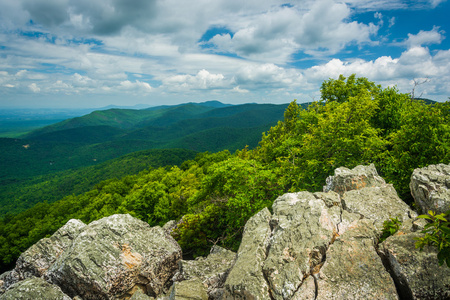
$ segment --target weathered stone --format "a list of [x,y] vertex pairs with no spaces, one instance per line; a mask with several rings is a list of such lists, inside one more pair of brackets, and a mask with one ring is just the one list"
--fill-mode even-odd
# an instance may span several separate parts
[[197,278],[193,279],[179,282],[175,282],[171,288],[169,300],[208,300],[208,295],[206,291],[206,287],[203,284],[200,279]]
[[233,266],[236,259],[236,253],[214,245],[210,253],[206,258],[200,257],[194,260],[181,260],[179,263],[179,270],[172,281],[178,281],[189,280],[197,278],[207,287],[207,291],[210,298],[212,294],[216,295],[218,291],[216,290],[223,288],[224,283],[232,266]]
[[181,249],[174,239],[160,227],[151,227],[146,223],[128,215],[114,215],[91,223],[82,229],[81,233],[74,239],[72,244],[55,262],[48,270],[46,277],[49,281],[61,286],[66,293],[72,296],[79,295],[86,299],[110,299],[124,295],[138,284],[149,296],[155,296],[161,293],[166,282],[172,277],[176,270],[178,262],[181,258]]
[[162,228],[167,232],[170,234],[177,226],[177,222],[174,220],[170,220],[172,221],[169,221],[165,224],[164,225]]
[[316,282],[315,274],[310,276],[309,276],[305,279],[300,287],[295,293],[292,298],[292,300],[315,300],[317,295]]
[[415,248],[415,242],[414,238],[424,236],[420,233],[410,233],[408,234],[397,234],[386,239],[380,246],[380,251],[383,255],[388,263],[402,299],[450,299],[450,268],[444,265],[438,266],[437,253],[435,247],[426,247],[421,251]]
[[129,300],[154,300],[154,298],[147,295],[140,289],[137,290],[137,291],[133,293],[133,294]]
[[269,288],[264,276],[262,268],[267,255],[267,248],[269,244],[269,240],[271,235],[271,229],[269,224],[271,217],[269,210],[265,208],[249,219],[246,224],[244,229],[243,236],[237,255],[237,260],[226,280],[224,288],[224,299],[253,299],[270,300]]
[[306,192],[291,194],[286,194],[276,199],[273,205],[273,212],[272,223],[275,225],[273,231],[268,255],[263,267],[264,273],[269,283],[273,299],[290,299],[299,287],[306,276],[311,273],[313,268],[321,263],[329,244],[337,234],[336,225],[333,221],[334,218],[325,204],[321,199],[317,199],[313,194]]
[[346,191],[354,190],[359,189],[366,187],[380,186],[385,184],[384,179],[379,176],[375,167],[372,163],[368,166],[364,166],[360,165],[350,170],[350,169],[344,167],[338,168],[334,171],[334,176],[331,176],[326,179],[326,184],[323,188],[323,192],[333,191],[337,193],[342,196]]
[[342,202],[343,206],[346,211],[359,214],[364,218],[373,219],[378,230],[382,228],[383,222],[391,218],[398,217],[400,221],[406,220],[418,215],[411,210],[407,204],[400,199],[392,185],[386,184],[385,185],[374,187],[368,187],[345,192],[342,198]]
[[348,229],[342,236],[338,237],[330,247],[326,253],[326,259],[323,266],[318,274],[316,282],[317,299],[398,299],[394,282],[384,267],[382,262],[375,249],[375,245],[377,238],[376,230],[369,220],[361,220],[356,223],[354,227]]
[[35,277],[31,277],[14,284],[2,295],[0,295],[0,300],[30,300],[35,299],[58,300],[71,300],[71,298],[62,292],[60,288],[45,281],[44,279]]
[[430,165],[426,167],[418,169],[415,169],[411,177],[410,187],[412,195],[418,207],[421,209],[422,213],[426,213],[430,210],[438,213],[442,213],[450,210],[450,164],[439,164],[437,165]]
[[338,207],[342,208],[342,205],[340,195],[333,191],[328,191],[330,192],[317,192],[313,194],[315,197],[322,200],[328,208],[330,208],[334,206],[338,206]]
[[42,239],[21,254],[16,263],[15,267],[5,280],[5,287],[7,287],[14,283],[27,278],[36,276],[37,277],[42,277],[59,256],[71,245],[73,240],[81,231],[86,225],[79,220],[71,219],[65,225],[55,232],[51,237]]

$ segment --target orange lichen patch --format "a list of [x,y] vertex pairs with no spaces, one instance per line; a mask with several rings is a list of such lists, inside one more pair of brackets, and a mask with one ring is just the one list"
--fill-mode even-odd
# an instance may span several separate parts
[[26,149],[27,149],[31,146],[28,144],[24,145],[21,146]]
[[122,253],[121,255],[122,261],[127,267],[131,269],[141,264],[142,260],[142,256],[139,253],[131,251],[131,247],[127,244],[123,244],[122,247]]

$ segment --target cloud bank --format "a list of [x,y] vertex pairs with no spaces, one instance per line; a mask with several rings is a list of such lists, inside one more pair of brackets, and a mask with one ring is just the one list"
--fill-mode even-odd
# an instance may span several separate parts
[[[387,86],[396,85],[404,92],[410,92],[412,79],[429,78],[429,82],[422,87],[424,96],[443,101],[450,93],[450,51],[447,45],[445,24],[438,23],[411,32],[401,31],[402,19],[395,14],[424,10],[432,11],[447,3],[443,0],[417,1],[354,0],[343,2],[328,0],[279,3],[274,0],[251,1],[223,0],[211,1],[137,0],[131,5],[125,0],[88,1],[84,0],[0,0],[0,86],[1,106],[12,106],[14,101],[22,105],[65,106],[90,104],[100,106],[112,103],[129,104],[141,103],[158,104],[217,99],[229,103],[258,102],[286,103],[300,96],[299,103],[318,97],[319,84],[324,80],[354,73]],[[40,101],[27,102],[32,96]],[[73,104],[74,96],[81,100]]]

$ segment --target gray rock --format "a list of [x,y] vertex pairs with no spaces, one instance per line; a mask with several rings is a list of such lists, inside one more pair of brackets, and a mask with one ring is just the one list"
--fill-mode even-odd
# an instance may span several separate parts
[[174,220],[170,220],[172,221],[169,221],[165,224],[164,225],[162,228],[170,234],[177,226],[177,222]]
[[170,293],[169,300],[208,300],[208,295],[206,291],[206,288],[199,278],[179,282],[175,282],[171,288]]
[[154,300],[154,298],[147,295],[140,289],[137,289],[133,294],[129,300]]
[[60,288],[45,281],[44,279],[35,277],[31,277],[14,284],[2,295],[0,295],[0,300],[27,300],[36,299],[59,300],[71,300],[71,298],[62,292]]
[[269,244],[269,240],[271,235],[271,229],[269,224],[271,217],[269,210],[265,208],[248,220],[245,226],[241,243],[237,255],[237,259],[235,264],[227,278],[224,287],[224,299],[262,299],[270,300],[269,287],[264,277],[262,267],[267,255],[267,248]]
[[450,209],[450,164],[439,164],[437,165],[430,165],[426,167],[418,169],[415,169],[411,177],[410,187],[412,195],[417,206],[421,209],[422,213],[426,213],[431,210],[438,213],[443,213]]
[[61,286],[66,293],[72,296],[79,295],[84,299],[111,299],[125,295],[137,285],[144,290],[151,296],[157,296],[162,292],[166,283],[175,273],[178,262],[181,258],[181,249],[174,239],[160,227],[150,227],[148,224],[128,215],[114,215],[91,223],[85,227],[73,241],[72,245],[54,262],[47,272],[46,277],[49,281]]
[[342,196],[346,191],[354,190],[359,189],[366,187],[370,187],[384,185],[385,183],[384,179],[379,176],[375,167],[372,163],[368,166],[364,166],[360,165],[350,170],[350,169],[344,167],[338,168],[334,171],[334,176],[331,176],[326,179],[326,184],[323,188],[323,192],[333,191],[337,193]]
[[42,239],[21,254],[16,263],[15,267],[5,280],[5,288],[16,282],[34,276],[39,277],[43,276],[59,256],[71,245],[73,240],[81,231],[86,225],[79,220],[71,219],[65,225],[58,230],[49,238]]
[[310,192],[301,192],[293,194],[286,194],[276,199],[273,205],[273,211],[272,224],[275,224],[272,234],[270,246],[267,258],[264,263],[263,269],[270,286],[271,294],[274,299],[290,299],[302,283],[303,279],[322,261],[329,244],[337,233],[336,229],[336,225],[331,214],[324,201],[315,197]]
[[395,284],[389,274],[385,269],[381,260],[376,251],[375,246],[377,239],[377,234],[375,228],[370,220],[364,219],[359,221],[342,235],[335,240],[326,253],[326,259],[322,267],[316,276],[316,284],[315,286],[317,293],[316,299],[398,299]]
[[236,259],[236,253],[214,245],[210,253],[206,258],[202,257],[199,257],[194,260],[181,260],[179,263],[179,270],[173,280],[174,282],[198,278],[207,288],[207,292],[210,298],[217,298],[221,293],[219,290],[223,288],[224,283],[228,275],[231,268],[234,264]]
[[345,210],[352,213],[360,214],[363,218],[367,218],[375,221],[375,224],[378,229],[382,229],[383,222],[391,218],[398,217],[400,221],[404,221],[416,216],[418,215],[410,209],[408,205],[399,198],[393,186],[389,184],[385,184],[385,185],[373,187],[367,187],[355,190],[346,191],[342,197],[342,203]]
[[410,233],[408,234],[397,234],[386,239],[380,246],[380,251],[387,262],[398,287],[399,294],[402,299],[450,299],[450,268],[444,265],[439,267],[436,256],[438,251],[433,247],[426,247],[421,251],[415,248],[415,242],[414,238],[424,236],[420,233]]

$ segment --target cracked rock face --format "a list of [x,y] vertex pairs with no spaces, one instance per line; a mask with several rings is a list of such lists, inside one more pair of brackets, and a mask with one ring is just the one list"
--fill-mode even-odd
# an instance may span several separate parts
[[411,192],[416,204],[421,209],[424,214],[431,210],[439,214],[450,210],[450,165],[441,164],[437,165],[430,165],[426,167],[414,170],[411,179],[410,186]]
[[399,293],[402,299],[450,299],[450,269],[445,266],[439,266],[436,258],[437,252],[435,248],[431,247],[426,247],[421,251],[415,248],[415,242],[414,238],[422,236],[420,233],[409,233],[407,234],[397,234],[386,239],[380,246],[380,251],[383,255],[388,263],[393,274],[392,274],[397,284]]
[[409,220],[412,225],[411,217],[416,215],[397,195],[396,191],[378,175],[373,165],[369,166],[359,166],[352,170],[341,168],[337,169],[334,177],[329,178],[323,192],[317,193],[302,192],[286,194],[276,199],[273,205],[273,215],[266,209],[251,218],[246,226],[236,262],[225,284],[225,299],[237,298],[256,299],[398,299],[395,283],[385,267],[376,249],[382,223],[390,217],[397,217],[401,220]]
[[267,256],[267,249],[271,235],[270,220],[272,215],[266,207],[247,221],[244,229],[242,241],[237,254],[236,262],[229,274],[224,287],[224,299],[253,299],[270,300],[269,287],[262,270],[263,264]]
[[376,252],[375,246],[377,239],[376,230],[371,221],[367,219],[362,219],[356,223],[354,227],[350,228],[341,236],[336,239],[330,246],[326,253],[326,261],[318,274],[314,276],[316,283],[317,294],[315,299],[398,299],[395,284],[391,277],[384,267],[381,259]]
[[61,286],[66,293],[73,297],[78,295],[85,299],[110,299],[129,296],[138,288],[143,289],[146,294],[155,296],[161,293],[165,284],[173,275],[177,268],[177,264],[181,257],[181,247],[160,227],[150,227],[148,224],[128,215],[114,215],[91,223],[82,229],[80,233],[73,241],[71,245],[52,265],[45,276],[47,280]]

